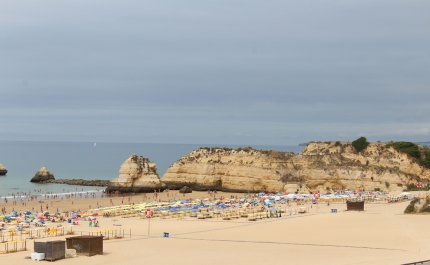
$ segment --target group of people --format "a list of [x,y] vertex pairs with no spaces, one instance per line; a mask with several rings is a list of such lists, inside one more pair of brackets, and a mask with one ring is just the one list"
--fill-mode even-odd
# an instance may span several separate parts
[[94,220],[90,220],[89,223],[89,227],[92,227],[94,224],[94,227],[100,227],[99,224],[99,222],[97,220],[93,219]]

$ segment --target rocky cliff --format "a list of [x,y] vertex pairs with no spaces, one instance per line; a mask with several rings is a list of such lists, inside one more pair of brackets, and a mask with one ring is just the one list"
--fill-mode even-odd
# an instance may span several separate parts
[[250,148],[234,150],[227,148],[201,148],[188,154],[173,164],[162,178],[163,183],[170,188],[180,188],[185,185],[197,190],[214,189],[228,191],[264,191],[273,192],[280,191],[297,192],[324,191],[336,188],[358,189],[373,190],[378,188],[382,190],[402,190],[404,186],[410,183],[415,183],[419,179],[430,179],[430,170],[422,167],[417,160],[382,143],[373,143],[360,153],[349,143],[333,142],[316,143],[310,142],[300,154],[271,151],[254,150]]
[[414,198],[406,208],[404,212],[404,213],[408,214],[421,213],[426,213],[426,214],[430,213],[430,197],[427,192],[424,192],[424,196]]
[[30,181],[31,182],[43,182],[49,180],[55,180],[54,175],[44,167],[42,167],[35,175]]
[[120,192],[152,192],[156,189],[163,189],[163,186],[157,173],[157,169],[155,163],[144,157],[135,155],[131,155],[121,166],[119,172],[119,177],[112,180],[109,184],[107,188],[107,192],[119,191]]
[[0,175],[6,175],[7,171],[8,172],[6,168],[1,164],[0,165]]
[[283,169],[294,156],[294,153],[287,153],[272,151],[261,151],[250,149],[240,149],[236,150],[227,148],[201,148],[188,154],[169,167],[162,180],[168,188],[181,188],[185,185],[195,190],[211,190],[236,191],[240,192],[247,191],[259,191],[263,190],[272,191],[277,191],[284,190],[285,183],[280,180],[280,176],[277,171]]

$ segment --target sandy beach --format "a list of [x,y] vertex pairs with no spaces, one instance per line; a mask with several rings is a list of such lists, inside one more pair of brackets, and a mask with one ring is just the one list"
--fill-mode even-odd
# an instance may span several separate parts
[[[182,220],[155,218],[151,219],[150,235],[148,237],[148,219],[114,217],[108,218],[98,217],[102,229],[122,228],[126,238],[104,241],[104,254],[91,257],[80,256],[76,258],[55,261],[62,264],[74,264],[79,261],[88,264],[116,264],[149,262],[153,264],[221,264],[226,263],[239,264],[258,263],[283,264],[287,263],[294,264],[396,264],[429,259],[430,235],[426,232],[430,227],[427,215],[404,215],[403,211],[409,202],[389,203],[366,203],[364,212],[347,212],[345,203],[333,203],[329,206],[320,204],[318,208],[314,205],[305,205],[311,209],[309,213],[298,215],[284,215],[280,218],[275,218],[251,222],[243,218],[228,221],[217,218],[202,220],[188,217]],[[53,206],[64,210],[87,209],[98,202],[101,206],[109,206],[111,198],[77,199],[72,206],[70,201],[54,201]],[[27,240],[28,251],[0,255],[0,261],[4,264],[12,263],[27,264],[34,262],[28,258],[33,249],[33,240]],[[73,228],[77,235],[98,229],[89,227],[87,221],[80,221],[80,225]],[[199,198],[208,197],[207,192],[194,192],[185,196],[189,198]],[[129,198],[120,196],[112,199],[116,206]],[[142,200],[142,194],[131,197],[131,201],[136,203]],[[29,203],[26,208],[40,206],[35,202]],[[218,196],[241,195],[219,192]],[[167,193],[161,193],[160,199],[167,199]],[[163,232],[169,232],[170,238],[163,237]],[[338,209],[338,213],[330,213],[333,208]],[[65,237],[56,237],[48,240],[62,239]],[[1,207],[12,207],[3,203]]]

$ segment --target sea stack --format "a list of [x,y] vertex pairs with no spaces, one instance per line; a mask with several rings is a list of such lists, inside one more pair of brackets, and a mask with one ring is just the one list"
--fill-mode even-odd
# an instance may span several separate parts
[[0,165],[0,175],[6,175],[8,171],[7,170],[1,163]]
[[161,182],[159,177],[157,173],[157,168],[155,163],[151,161],[147,158],[133,154],[121,165],[119,172],[119,177],[112,180],[109,184],[107,188],[107,192],[112,192],[119,191],[120,193],[141,192],[152,192],[159,189],[164,189],[164,186]]
[[42,167],[35,175],[30,181],[31,182],[43,182],[49,180],[55,180],[54,175],[44,167]]

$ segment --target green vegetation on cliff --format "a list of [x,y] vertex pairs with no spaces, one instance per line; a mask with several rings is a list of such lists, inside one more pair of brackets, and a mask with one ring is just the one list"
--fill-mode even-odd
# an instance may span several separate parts
[[387,145],[387,147],[392,147],[397,150],[408,154],[413,157],[418,158],[421,156],[419,148],[417,144],[410,142],[406,142],[401,141],[397,142],[389,142]]
[[430,150],[425,145],[423,154],[420,150],[420,148],[417,144],[410,142],[398,141],[400,142],[389,142],[386,147],[392,147],[398,151],[406,153],[415,158],[420,159],[420,164],[425,167],[430,168]]
[[429,168],[430,168],[430,151],[427,150],[425,153],[425,158],[421,160],[421,164],[426,167]]
[[361,137],[356,140],[352,142],[352,146],[356,149],[357,152],[361,152],[362,150],[366,149],[366,148],[369,144],[369,143],[365,137]]

